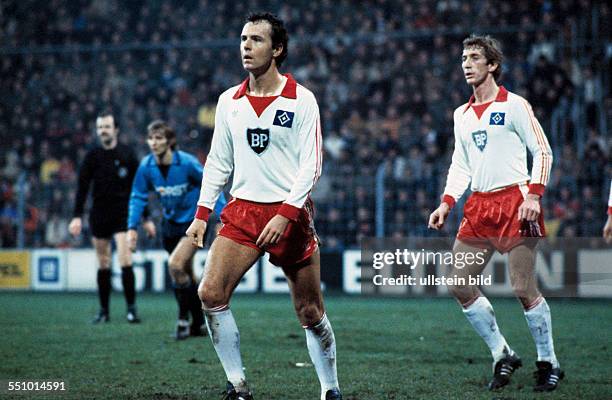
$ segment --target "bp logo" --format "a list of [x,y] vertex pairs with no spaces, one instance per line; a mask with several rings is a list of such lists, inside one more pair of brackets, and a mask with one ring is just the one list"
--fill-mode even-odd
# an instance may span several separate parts
[[475,144],[479,149],[482,153],[487,143],[487,132],[484,130],[480,130],[482,131],[477,131],[472,133],[473,140]]
[[247,139],[248,143],[251,148],[255,153],[260,154],[265,151],[268,146],[270,139],[270,134],[269,129],[264,129],[256,128],[254,129],[247,129]]

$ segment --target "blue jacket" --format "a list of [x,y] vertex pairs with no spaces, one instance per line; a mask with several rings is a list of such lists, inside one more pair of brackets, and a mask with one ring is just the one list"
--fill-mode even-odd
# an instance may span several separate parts
[[[144,209],[148,201],[148,194],[151,190],[156,192],[163,208],[163,218],[174,223],[184,223],[191,222],[194,218],[199,197],[203,171],[203,167],[197,158],[188,153],[181,151],[175,151],[166,179],[161,172],[153,154],[146,155],[140,163],[133,182],[129,205],[128,229],[136,229],[139,224]],[[219,214],[227,202],[222,192],[215,206],[215,212]]]

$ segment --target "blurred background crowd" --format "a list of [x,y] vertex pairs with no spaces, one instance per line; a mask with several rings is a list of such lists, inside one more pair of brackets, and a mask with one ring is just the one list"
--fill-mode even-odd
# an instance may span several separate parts
[[[88,235],[74,241],[66,230],[72,213],[78,168],[87,150],[96,143],[94,124],[99,110],[112,107],[120,126],[120,140],[135,148],[140,157],[146,154],[146,125],[155,118],[163,118],[176,128],[180,147],[205,161],[212,133],[217,95],[245,78],[239,58],[239,35],[248,12],[268,9],[283,18],[290,34],[289,55],[282,69],[316,94],[320,106],[324,137],[324,171],[314,194],[317,230],[326,249],[356,247],[365,236],[433,236],[426,228],[427,215],[439,204],[453,147],[453,110],[468,100],[470,93],[460,69],[462,40],[472,32],[492,34],[501,41],[505,57],[501,84],[529,100],[553,147],[555,162],[543,203],[550,237],[599,236],[603,225],[612,170],[610,160],[612,98],[610,91],[610,5],[606,2],[582,0],[519,0],[510,2],[442,0],[302,1],[269,1],[231,2],[206,0],[166,1],[58,1],[4,0],[0,5],[0,213],[0,247],[55,247],[88,245]],[[447,235],[453,233],[462,214],[459,206],[445,229]]]

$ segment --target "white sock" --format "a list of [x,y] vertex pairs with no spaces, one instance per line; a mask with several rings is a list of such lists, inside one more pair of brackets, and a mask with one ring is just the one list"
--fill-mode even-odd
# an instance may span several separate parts
[[534,307],[524,312],[525,317],[537,348],[538,361],[547,361],[551,363],[553,368],[557,368],[559,365],[555,355],[553,342],[551,316],[550,309],[545,299],[544,298]]
[[329,389],[339,388],[336,365],[336,347],[334,334],[330,323],[325,313],[321,320],[314,326],[305,328],[306,338],[308,351],[318,376],[321,386],[321,399],[325,400],[325,394]]
[[248,391],[248,385],[247,385],[240,353],[240,338],[238,329],[231,311],[228,307],[220,311],[210,310],[205,310],[205,316],[207,328],[215,350],[227,376],[227,380],[234,385],[237,391]]
[[497,324],[492,306],[486,297],[482,296],[476,299],[473,303],[462,310],[473,327],[486,343],[490,350],[494,361],[498,361],[499,359],[503,358],[505,354],[504,349],[509,354],[513,353],[499,329]]

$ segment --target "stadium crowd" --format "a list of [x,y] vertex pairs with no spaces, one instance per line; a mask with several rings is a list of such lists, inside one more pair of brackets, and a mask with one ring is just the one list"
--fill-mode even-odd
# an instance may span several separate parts
[[[239,83],[244,77],[238,57],[238,33],[249,10],[270,9],[284,19],[290,33],[289,56],[284,69],[316,94],[321,108],[325,155],[324,171],[315,193],[317,229],[325,248],[356,247],[362,238],[375,235],[376,174],[381,165],[385,166],[384,204],[386,236],[429,235],[426,218],[439,202],[453,146],[452,115],[454,108],[466,102],[470,94],[460,68],[461,40],[472,31],[491,32],[501,40],[506,57],[501,84],[530,100],[556,152],[551,180],[543,200],[549,236],[599,236],[603,225],[610,176],[609,139],[598,122],[610,112],[610,94],[600,77],[609,72],[609,60],[597,46],[585,46],[588,51],[577,59],[570,46],[576,31],[595,9],[604,21],[610,18],[609,4],[584,0],[494,2],[490,0],[463,2],[456,0],[402,2],[398,0],[293,2],[259,1],[244,2],[184,1],[177,5],[170,1],[97,2],[92,0],[39,2],[8,0],[0,5],[0,37],[4,52],[0,64],[0,149],[0,248],[17,245],[19,191],[25,196],[25,245],[31,247],[88,245],[88,241],[70,239],[66,228],[72,212],[77,171],[86,151],[96,140],[93,127],[98,110],[110,107],[116,111],[121,141],[135,147],[140,157],[146,153],[146,125],[155,118],[163,118],[178,131],[180,146],[205,160],[212,133],[217,96],[226,88]],[[585,29],[582,39],[597,44],[597,36],[610,37],[608,23]],[[576,111],[585,118],[563,120],[565,130],[555,128],[551,117],[555,111],[567,116]],[[585,146],[577,146],[579,128],[587,132]],[[455,228],[460,215],[456,212],[447,232]]]

